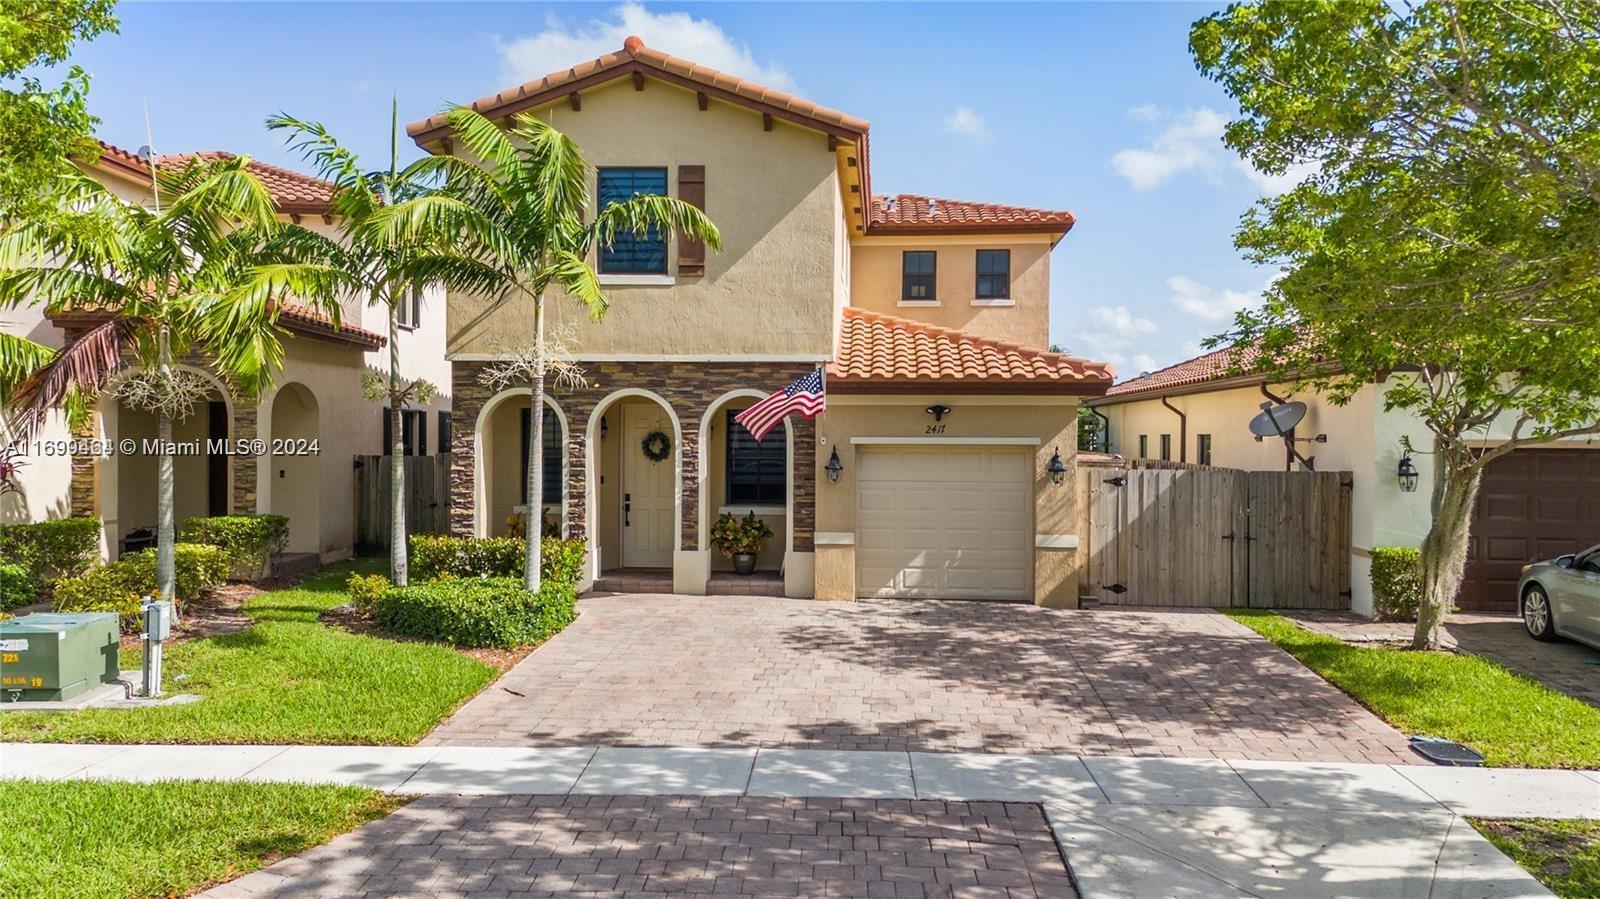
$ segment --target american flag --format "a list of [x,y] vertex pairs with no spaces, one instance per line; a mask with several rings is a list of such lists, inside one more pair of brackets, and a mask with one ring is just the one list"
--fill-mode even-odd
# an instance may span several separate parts
[[826,409],[825,389],[822,370],[818,369],[799,378],[790,384],[735,416],[735,420],[741,424],[759,441],[773,428],[791,413],[798,412],[805,417],[810,418]]

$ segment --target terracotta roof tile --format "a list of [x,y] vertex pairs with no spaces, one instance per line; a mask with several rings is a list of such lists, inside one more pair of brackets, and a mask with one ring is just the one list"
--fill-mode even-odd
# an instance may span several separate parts
[[385,346],[386,338],[379,333],[346,323],[337,324],[325,314],[298,303],[281,303],[278,310],[280,322],[289,328],[334,339],[341,340],[375,349]]
[[846,308],[842,319],[840,342],[836,360],[827,367],[830,387],[861,393],[873,388],[937,388],[994,392],[1102,393],[1114,378],[1110,365],[996,340],[856,308]]
[[[271,195],[280,212],[289,213],[323,214],[328,212],[335,187],[333,183],[309,175],[252,159],[248,167],[261,181]],[[135,154],[104,141],[98,141],[102,152],[98,164],[116,168],[135,177],[149,180],[148,164]],[[179,166],[194,158],[208,160],[232,158],[238,155],[225,151],[201,151],[157,156],[157,166]]]
[[1153,372],[1145,373],[1115,385],[1107,391],[1106,398],[1123,398],[1149,393],[1156,393],[1232,377],[1237,370],[1234,364],[1236,358],[1242,369],[1249,370],[1256,360],[1259,352],[1253,347],[1239,349],[1235,356],[1235,347],[1217,350]]
[[868,231],[887,232],[941,230],[952,231],[975,230],[1029,230],[1065,233],[1075,224],[1075,215],[1069,211],[1059,211],[904,194],[891,197],[879,195],[871,197]]
[[[630,36],[620,49],[472,102],[469,107],[491,118],[506,115],[550,101],[571,92],[573,84],[616,70],[616,77],[641,67],[727,92],[739,98],[785,111],[816,124],[861,134],[869,130],[867,121],[775,89],[710,68],[648,47],[636,36]],[[424,142],[443,136],[439,131],[447,127],[443,113],[407,125],[407,132],[415,141]]]

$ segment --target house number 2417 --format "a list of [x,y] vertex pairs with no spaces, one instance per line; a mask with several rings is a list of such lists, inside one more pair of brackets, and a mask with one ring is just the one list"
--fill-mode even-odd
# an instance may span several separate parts
[[932,435],[942,434],[945,433],[946,426],[942,424],[932,424],[925,427],[925,434]]

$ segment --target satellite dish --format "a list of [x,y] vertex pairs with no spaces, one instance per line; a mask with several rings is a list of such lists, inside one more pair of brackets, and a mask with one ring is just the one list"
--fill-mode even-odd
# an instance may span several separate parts
[[1306,403],[1296,401],[1275,405],[1264,402],[1261,407],[1263,411],[1254,417],[1249,424],[1249,431],[1258,437],[1273,437],[1283,435],[1300,423],[1306,415],[1307,408]]

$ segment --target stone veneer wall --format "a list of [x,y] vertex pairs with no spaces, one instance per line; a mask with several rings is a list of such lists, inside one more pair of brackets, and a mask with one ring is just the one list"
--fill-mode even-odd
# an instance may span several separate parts
[[[664,362],[584,362],[587,385],[578,389],[550,387],[549,394],[567,416],[570,433],[565,441],[568,449],[567,522],[570,537],[583,538],[587,533],[584,436],[596,404],[615,391],[630,388],[646,389],[662,397],[672,408],[682,427],[682,528],[678,549],[697,550],[699,493],[697,465],[701,422],[713,401],[736,388],[773,392],[814,368],[813,364],[800,362],[698,363]],[[453,362],[450,499],[451,532],[471,536],[474,526],[476,424],[480,412],[496,391],[481,382],[481,372],[492,362]],[[794,434],[793,483],[794,551],[813,551],[816,485],[816,430],[812,420],[791,417],[788,422]]]

